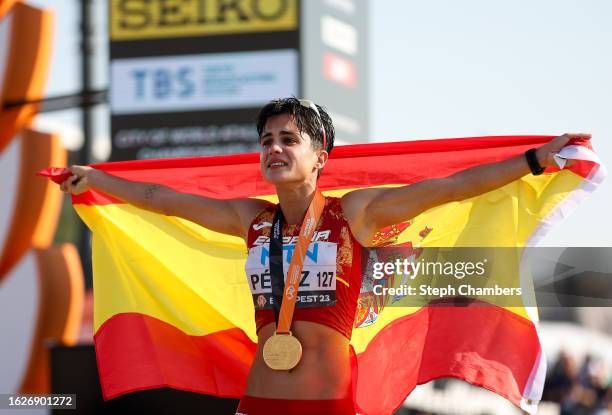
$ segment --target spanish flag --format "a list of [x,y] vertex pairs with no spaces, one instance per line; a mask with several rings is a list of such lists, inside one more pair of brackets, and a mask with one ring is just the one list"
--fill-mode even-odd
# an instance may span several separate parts
[[[108,399],[137,390],[166,387],[226,397],[241,397],[256,348],[254,309],[244,269],[247,251],[242,239],[213,232],[181,218],[169,217],[139,209],[94,190],[73,197],[73,206],[93,233],[94,309],[95,348],[104,398]],[[367,415],[390,414],[399,407],[415,386],[440,377],[455,377],[496,392],[531,414],[535,412],[542,393],[546,364],[538,336],[537,310],[527,306],[451,307],[389,307],[373,302],[367,290],[362,289],[351,344],[354,351],[353,386],[357,411]],[[540,176],[529,175],[496,190],[469,199],[438,206],[404,223],[381,231],[378,235],[380,245],[401,244],[416,247],[525,247],[534,245],[604,179],[605,173],[588,141],[568,144],[559,155],[580,161],[565,169],[550,168]],[[341,146],[336,148],[318,183],[326,195],[338,196],[356,188],[410,184],[429,178],[444,177],[475,165],[511,158],[550,140],[550,136],[501,136]],[[274,200],[274,188],[260,177],[258,153],[211,157],[102,163],[93,167],[129,180],[155,182],[179,191],[219,198],[259,197]]]

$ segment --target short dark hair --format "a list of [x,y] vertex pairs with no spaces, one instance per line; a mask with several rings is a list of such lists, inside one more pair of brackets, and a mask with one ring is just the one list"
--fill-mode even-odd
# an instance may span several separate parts
[[288,98],[281,98],[271,101],[260,110],[257,116],[256,122],[258,135],[261,136],[266,123],[270,117],[281,114],[290,114],[295,120],[296,126],[301,133],[306,132],[311,138],[315,149],[323,147],[323,128],[325,129],[326,139],[326,152],[331,153],[334,143],[335,132],[331,118],[324,108],[316,104],[320,117],[316,113],[312,108],[308,108],[302,105],[298,99],[294,97]]

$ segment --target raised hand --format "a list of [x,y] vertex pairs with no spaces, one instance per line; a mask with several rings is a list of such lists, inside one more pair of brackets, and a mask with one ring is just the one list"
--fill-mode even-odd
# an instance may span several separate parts
[[539,162],[542,167],[555,166],[556,164],[553,156],[559,152],[563,147],[567,145],[570,140],[588,140],[591,138],[591,134],[580,133],[567,133],[553,139],[537,149],[536,154]]
[[82,166],[74,165],[68,168],[71,171],[72,175],[62,183],[61,182],[60,188],[62,191],[67,192],[73,194],[79,194],[84,192],[90,189],[89,176],[95,170],[91,167],[87,166]]

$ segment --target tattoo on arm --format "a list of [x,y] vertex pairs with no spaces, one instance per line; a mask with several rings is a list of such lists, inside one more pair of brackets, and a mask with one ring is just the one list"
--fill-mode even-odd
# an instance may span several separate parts
[[145,198],[147,199],[152,199],[155,193],[161,186],[156,184],[152,184],[152,185],[147,186],[145,190]]

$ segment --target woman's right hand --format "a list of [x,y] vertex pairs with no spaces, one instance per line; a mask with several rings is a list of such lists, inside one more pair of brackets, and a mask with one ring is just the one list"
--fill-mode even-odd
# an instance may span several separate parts
[[67,179],[60,185],[60,189],[65,192],[77,195],[86,191],[91,188],[90,183],[90,175],[95,169],[88,166],[84,166],[74,165],[68,168],[72,174],[68,179]]

